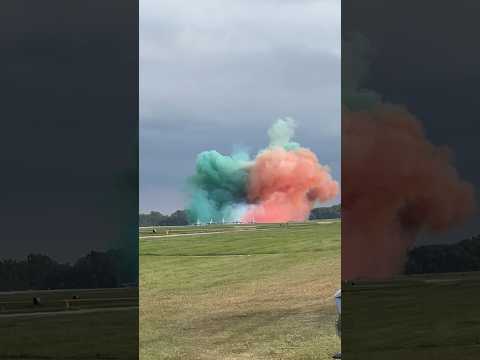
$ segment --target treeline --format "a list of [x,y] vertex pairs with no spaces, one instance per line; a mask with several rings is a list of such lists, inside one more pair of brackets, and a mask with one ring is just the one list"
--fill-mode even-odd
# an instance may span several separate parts
[[8,259],[0,261],[0,291],[28,290],[63,289],[106,288],[118,287],[128,283],[137,283],[137,271],[132,271],[132,267],[137,266],[132,261],[132,257],[122,250],[110,250],[105,252],[99,252],[93,251],[78,260],[73,264],[56,262],[46,255],[38,254],[31,254],[24,260],[18,260]]
[[182,210],[179,210],[169,215],[160,214],[162,213],[156,211],[152,211],[148,214],[139,214],[139,226],[175,226],[188,225],[189,223],[186,211]]
[[[169,215],[165,215],[161,213],[156,211],[152,211],[146,214],[139,214],[139,226],[145,227],[150,226],[177,226],[188,225],[189,223],[187,212],[184,210],[179,210]],[[321,219],[329,219],[340,218],[341,205],[336,205],[328,207],[316,208],[311,211],[309,218],[310,220]]]
[[309,219],[311,220],[322,219],[336,219],[341,217],[341,206],[339,203],[338,205],[334,205],[329,207],[324,207],[312,209]]
[[480,235],[460,242],[455,244],[441,245],[428,245],[415,248],[409,253],[405,271],[408,274],[434,273],[457,272],[480,271]]

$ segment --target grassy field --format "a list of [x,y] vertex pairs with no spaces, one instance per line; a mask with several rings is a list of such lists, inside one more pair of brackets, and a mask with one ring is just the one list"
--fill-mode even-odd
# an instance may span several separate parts
[[[77,289],[55,290],[33,291],[0,292],[0,315],[4,315],[21,313],[63,311],[67,310],[71,311],[80,310],[119,307],[138,306],[138,289],[134,288],[115,288],[111,289]],[[40,305],[34,305],[33,303],[33,297],[40,298]]]
[[342,344],[344,358],[351,360],[378,360],[383,359],[401,360],[405,359],[446,360],[454,359],[471,360],[480,360],[480,273],[457,273],[452,274],[428,275],[401,277],[389,282],[367,282],[343,285],[342,294],[343,325]]
[[[0,359],[135,359],[137,355],[138,339],[137,335],[138,323],[138,290],[129,288],[119,289],[71,290],[49,291],[24,291],[5,293],[0,293]],[[33,305],[32,297],[40,297],[41,305]]]
[[340,345],[335,333],[335,312],[333,295],[340,283],[340,222],[313,223],[306,224],[272,225],[216,225],[205,227],[161,228],[154,234],[151,229],[140,229],[140,352],[142,360],[155,359],[217,359],[222,360],[245,359],[319,359],[329,359],[332,353],[339,350]]

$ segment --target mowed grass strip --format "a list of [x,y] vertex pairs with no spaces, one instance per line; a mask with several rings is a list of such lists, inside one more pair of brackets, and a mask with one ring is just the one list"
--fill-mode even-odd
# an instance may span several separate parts
[[290,228],[294,227],[311,226],[312,224],[316,224],[323,223],[321,224],[339,223],[340,220],[336,219],[324,219],[322,220],[314,220],[301,223],[263,224],[218,224],[195,226],[197,225],[181,226],[157,226],[141,227],[139,230],[139,234],[140,238],[145,237],[152,236],[179,235],[183,234],[220,232],[229,231],[245,231],[252,230],[275,229],[286,227]]
[[84,314],[75,311],[50,314],[46,316],[38,315],[15,317],[0,317],[0,359],[113,359],[132,360],[137,358],[138,340],[137,332],[138,324],[138,309],[126,309],[121,311],[101,312],[93,314]]
[[298,252],[327,251],[339,251],[339,223],[325,224],[312,224],[305,226],[279,226],[262,228],[257,231],[229,231],[198,236],[183,236],[140,240],[140,255],[159,255],[163,256],[172,255],[188,255],[192,256],[209,255],[233,255],[274,254]]
[[274,227],[263,231],[230,233],[141,241],[140,278],[140,327],[141,359],[328,359],[334,351],[339,350],[339,342],[335,334],[335,310],[332,296],[340,281],[340,224],[312,224],[305,226]]
[[[138,306],[138,289],[134,288],[112,288],[110,289],[75,289],[20,291],[8,292],[0,292],[0,316],[8,314],[19,313],[48,312],[50,311],[81,310],[99,308]],[[34,305],[32,299],[35,297],[40,299],[40,305]]]
[[417,276],[406,276],[387,282],[346,285],[343,291],[343,323],[344,355],[350,359],[417,359],[428,359],[443,360],[452,359],[473,360],[480,359],[480,277],[479,273],[459,273],[455,274],[436,274]]

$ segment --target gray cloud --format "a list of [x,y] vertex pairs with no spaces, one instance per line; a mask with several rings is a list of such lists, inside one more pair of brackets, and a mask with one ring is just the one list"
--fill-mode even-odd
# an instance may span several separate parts
[[192,173],[196,154],[203,150],[212,148],[229,153],[235,145],[247,146],[254,154],[267,143],[267,129],[277,117],[293,116],[299,123],[297,140],[317,153],[321,162],[330,165],[336,178],[340,176],[340,2],[335,0],[303,1],[266,0],[262,1],[208,0],[192,4],[183,0],[156,2],[152,0],[143,0],[140,5],[140,207],[143,211],[155,209],[168,212],[182,207],[182,188],[185,177]]

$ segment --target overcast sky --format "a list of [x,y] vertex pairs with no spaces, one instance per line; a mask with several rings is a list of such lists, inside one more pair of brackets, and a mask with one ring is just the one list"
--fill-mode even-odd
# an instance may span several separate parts
[[253,155],[268,143],[267,130],[277,118],[289,116],[297,119],[298,125],[296,140],[316,153],[322,164],[330,165],[334,178],[340,179],[340,0],[205,0],[196,2],[181,0],[141,0],[140,5],[140,211],[158,210],[166,214],[185,207],[183,188],[186,177],[193,173],[196,154],[204,150],[215,149],[223,153],[229,153],[237,146],[247,147]]

